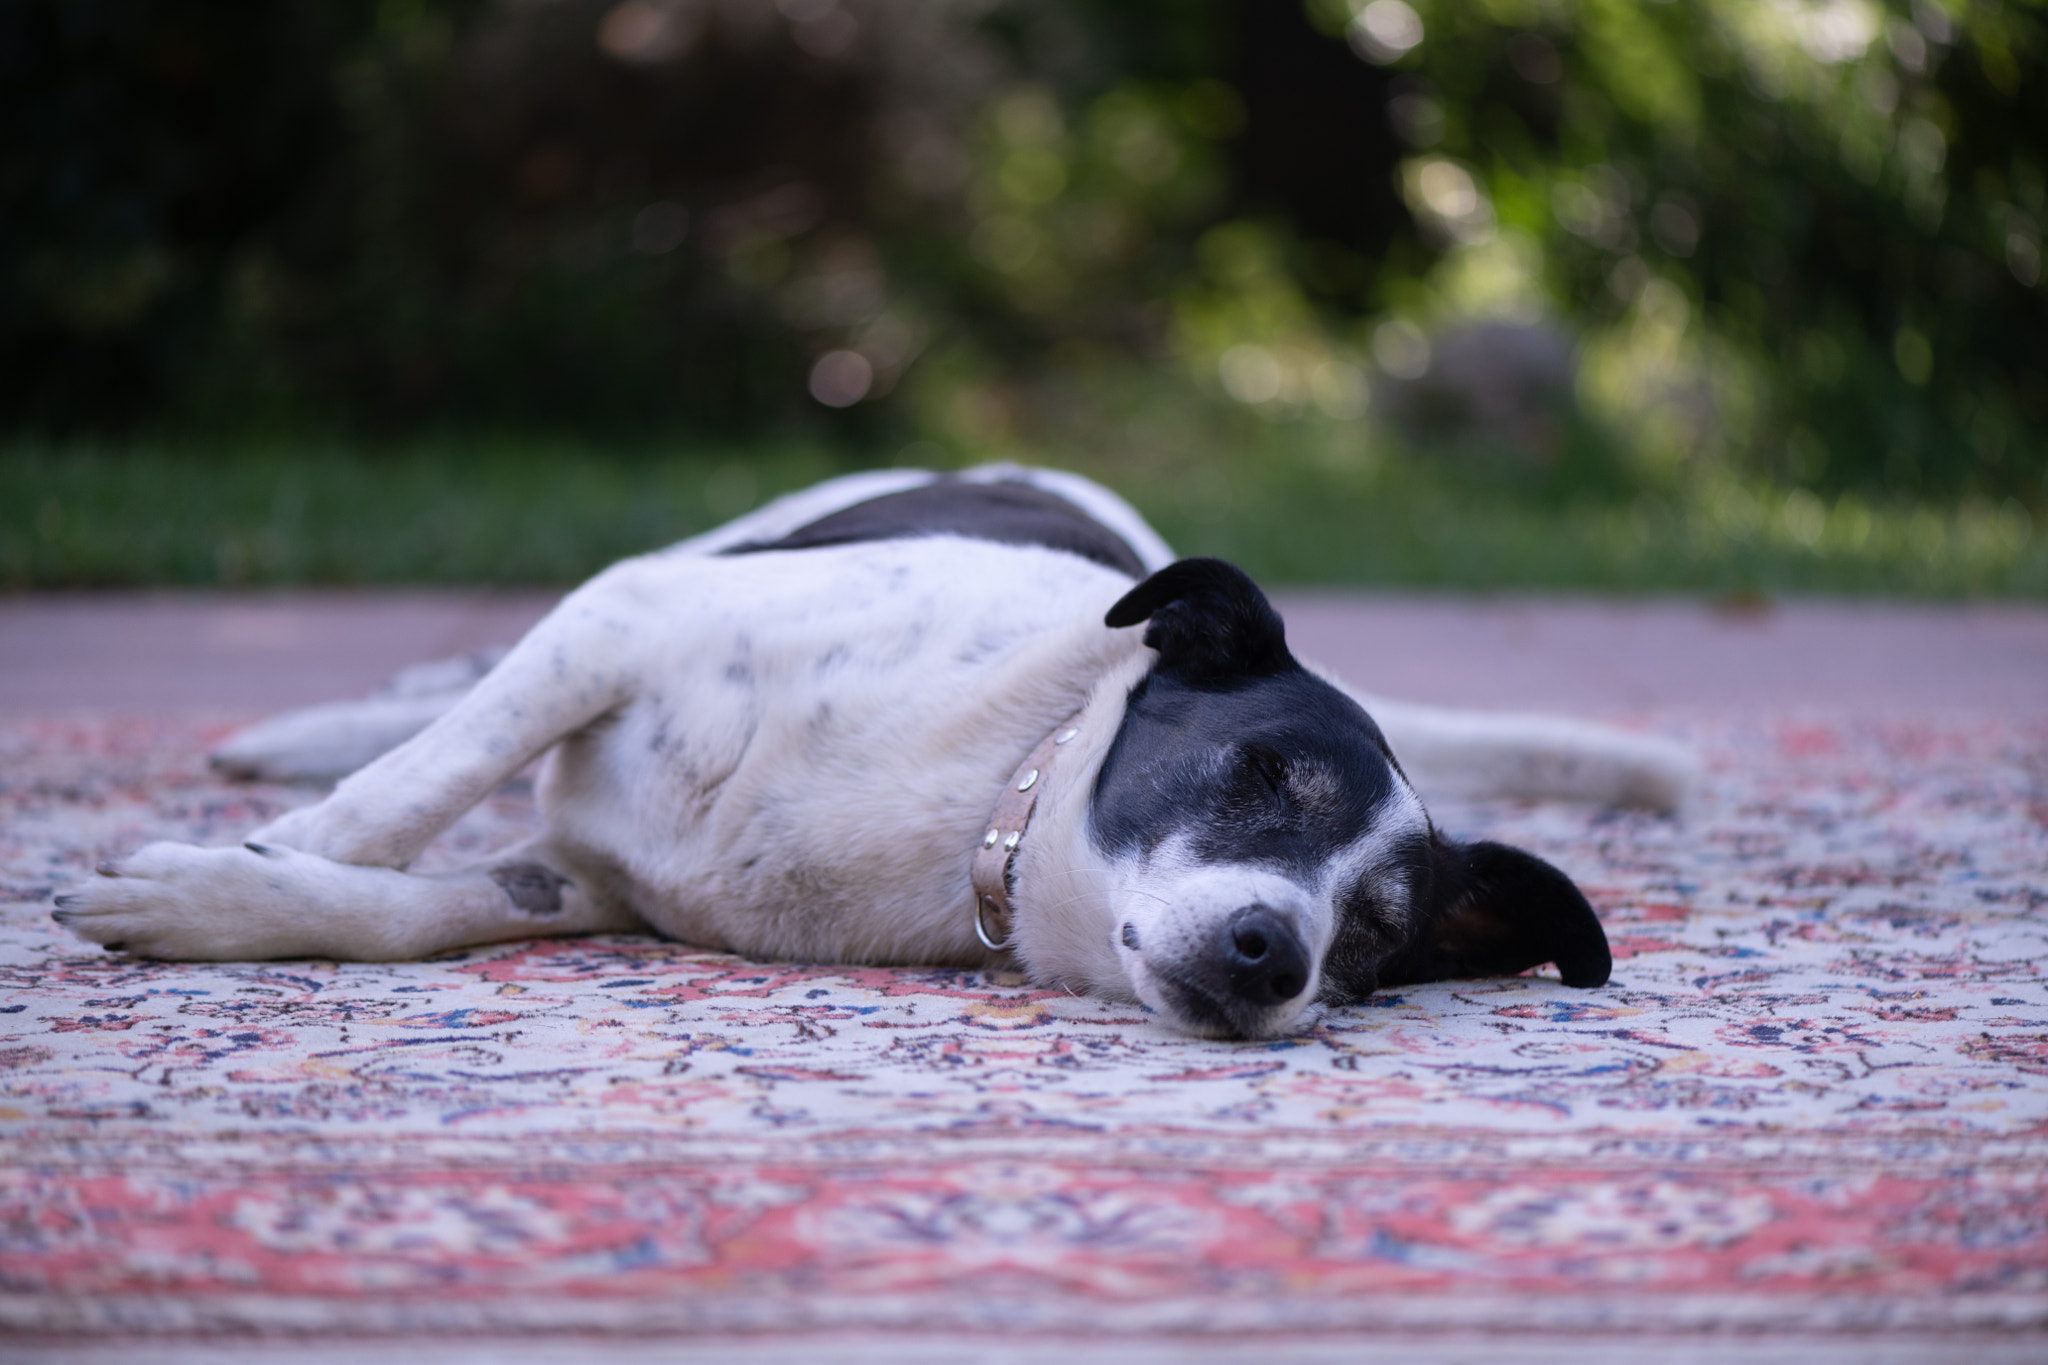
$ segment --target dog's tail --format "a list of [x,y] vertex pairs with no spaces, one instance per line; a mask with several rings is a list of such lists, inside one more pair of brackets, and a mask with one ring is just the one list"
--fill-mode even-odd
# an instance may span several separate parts
[[1680,808],[1699,779],[1699,760],[1689,748],[1672,740],[1587,721],[1559,717],[1433,707],[1369,696],[1346,689],[1375,719],[1405,772],[1425,799],[1454,796],[1576,800],[1670,812]]

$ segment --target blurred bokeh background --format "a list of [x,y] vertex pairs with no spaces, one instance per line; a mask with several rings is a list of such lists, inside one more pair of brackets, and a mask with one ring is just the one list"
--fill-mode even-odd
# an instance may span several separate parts
[[0,585],[568,580],[844,468],[1011,458],[1076,467],[1126,491],[1182,549],[1224,554],[1277,581],[1723,592],[2048,593],[2048,6],[2035,0],[874,0],[14,0],[0,11]]

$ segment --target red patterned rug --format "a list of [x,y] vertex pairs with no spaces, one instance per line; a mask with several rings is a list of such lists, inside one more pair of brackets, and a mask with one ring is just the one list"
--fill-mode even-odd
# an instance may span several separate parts
[[[198,760],[214,730],[138,722],[15,725],[0,732],[0,1331],[79,1341],[129,1334],[736,1333],[1001,1330],[1006,1342],[1084,1333],[1414,1331],[2029,1331],[2048,1327],[2048,726],[1669,720],[1710,758],[1704,794],[1683,819],[1504,804],[1439,805],[1440,824],[1533,847],[1577,876],[1608,923],[1618,962],[1609,988],[1574,992],[1541,975],[1401,989],[1277,1043],[1221,1044],[1176,1037],[1140,1012],[975,974],[762,964],[637,937],[534,942],[397,965],[143,963],[81,945],[46,919],[48,894],[104,857],[161,837],[223,843],[308,794],[215,782]],[[466,820],[433,855],[453,863],[530,823],[526,797],[508,791]]]

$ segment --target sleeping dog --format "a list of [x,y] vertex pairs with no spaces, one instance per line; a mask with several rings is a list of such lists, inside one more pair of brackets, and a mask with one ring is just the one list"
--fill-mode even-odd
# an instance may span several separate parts
[[[106,947],[162,959],[402,959],[526,936],[648,931],[757,958],[1021,968],[1034,982],[1143,1003],[1176,1028],[1211,1037],[1268,1038],[1387,986],[1556,965],[1568,986],[1603,985],[1611,962],[1600,921],[1566,875],[1521,849],[1448,838],[1433,825],[1415,785],[1670,806],[1688,777],[1685,754],[1662,742],[1575,723],[1461,714],[1359,699],[1292,656],[1277,612],[1246,575],[1217,559],[1178,559],[1126,503],[1078,476],[999,465],[950,476],[898,470],[832,480],[681,545],[615,565],[573,593],[466,691],[315,710],[238,736],[217,760],[247,774],[290,774],[309,751],[371,760],[317,804],[288,813],[229,849],[153,843],[57,900],[56,919]],[[546,833],[464,871],[429,877],[404,869],[463,812],[542,754],[536,792]]]

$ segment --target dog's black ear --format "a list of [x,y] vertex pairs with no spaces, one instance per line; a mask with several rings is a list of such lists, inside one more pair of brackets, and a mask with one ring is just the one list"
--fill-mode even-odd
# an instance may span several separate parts
[[1560,870],[1525,851],[1494,842],[1459,844],[1438,840],[1438,888],[1441,910],[1418,930],[1417,938],[1380,967],[1381,987],[1453,978],[1510,975],[1547,962],[1555,962],[1566,985],[1590,989],[1607,983],[1611,969],[1611,952],[1602,926],[1582,893]]
[[1187,558],[1165,567],[1136,585],[1109,610],[1104,623],[1115,629],[1150,621],[1143,642],[1160,653],[1160,666],[1190,679],[1269,675],[1298,667],[1287,648],[1282,620],[1257,585],[1236,567],[1214,558]]

